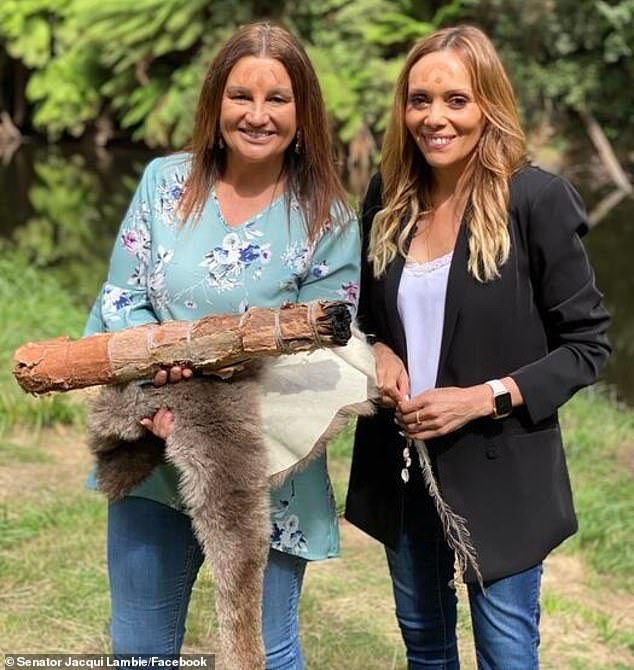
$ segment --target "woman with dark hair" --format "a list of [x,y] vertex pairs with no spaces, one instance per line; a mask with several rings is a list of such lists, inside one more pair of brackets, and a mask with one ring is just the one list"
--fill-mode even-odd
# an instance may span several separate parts
[[[391,120],[385,136],[380,174],[371,182],[363,209],[364,242],[359,321],[372,343],[383,407],[376,416],[358,421],[346,517],[385,544],[399,621],[410,668],[458,668],[454,559],[465,571],[479,669],[527,670],[538,667],[540,579],[545,556],[577,528],[556,410],[579,389],[594,382],[609,353],[606,331],[609,321],[580,237],[589,227],[580,197],[567,181],[528,164],[513,91],[496,51],[486,35],[474,27],[460,26],[437,31],[414,46],[398,79]],[[409,466],[417,456],[421,467]]]
[[[326,113],[315,72],[303,48],[288,31],[264,22],[243,27],[222,47],[208,71],[200,94],[190,151],[154,160],[146,169],[122,225],[113,251],[108,278],[92,311],[85,334],[171,320],[193,320],[210,313],[241,313],[251,306],[270,307],[319,299],[356,301],[360,256],[358,227],[333,166]],[[178,654],[183,640],[188,603],[203,555],[177,492],[177,474],[172,467],[160,466],[130,495],[108,507],[108,563],[112,601],[112,646],[116,654]],[[338,555],[339,545],[335,507],[324,457],[320,457],[272,492],[272,541],[264,580],[263,633],[268,668],[298,669],[304,667],[297,629],[297,608],[306,562]],[[166,407],[142,422],[157,437],[166,438],[173,430],[174,416]],[[175,367],[158,373],[154,383],[175,382],[191,376],[191,370]]]

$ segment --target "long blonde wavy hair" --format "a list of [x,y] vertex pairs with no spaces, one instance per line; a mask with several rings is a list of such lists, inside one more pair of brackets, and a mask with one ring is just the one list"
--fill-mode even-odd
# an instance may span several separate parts
[[490,281],[499,275],[499,268],[508,258],[510,247],[508,224],[509,176],[526,162],[525,137],[520,125],[514,92],[497,52],[488,37],[479,29],[467,24],[439,30],[417,43],[410,52],[397,81],[391,117],[385,134],[381,166],[383,189],[383,208],[375,217],[370,236],[368,257],[372,264],[375,276],[381,276],[398,252],[405,256],[405,246],[419,217],[433,210],[431,197],[433,182],[431,169],[405,125],[409,74],[414,64],[427,54],[447,50],[454,52],[462,60],[470,75],[475,101],[479,105],[485,119],[484,129],[461,177],[457,194],[458,202],[465,202],[469,238],[469,253],[468,270],[479,282]]

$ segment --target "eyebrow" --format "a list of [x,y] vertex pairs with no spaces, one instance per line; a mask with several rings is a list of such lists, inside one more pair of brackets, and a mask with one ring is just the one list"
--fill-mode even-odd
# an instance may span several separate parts
[[[250,94],[251,92],[250,88],[239,86],[229,86],[226,90],[226,94]],[[291,89],[284,87],[278,87],[268,92],[268,95],[273,95],[280,94],[292,98],[293,94]]]
[[[473,93],[468,91],[464,89],[456,89],[452,90],[446,91],[443,94],[444,96],[461,95],[465,97],[473,97]],[[408,90],[408,96],[419,94],[429,94],[429,90],[422,88],[413,88]]]

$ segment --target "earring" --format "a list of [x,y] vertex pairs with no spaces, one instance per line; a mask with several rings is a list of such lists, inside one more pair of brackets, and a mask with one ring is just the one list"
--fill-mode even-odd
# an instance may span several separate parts
[[301,130],[298,130],[297,133],[296,140],[294,148],[294,150],[296,154],[300,154],[302,153],[301,134]]
[[222,150],[225,148],[225,144],[223,139],[221,135],[218,136],[217,144],[219,149]]

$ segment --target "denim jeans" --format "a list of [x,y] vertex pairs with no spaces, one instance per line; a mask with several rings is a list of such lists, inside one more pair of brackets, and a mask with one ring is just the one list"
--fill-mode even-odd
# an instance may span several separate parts
[[[407,484],[403,535],[398,552],[385,548],[392,580],[397,617],[406,648],[409,669],[456,670],[460,667],[456,637],[457,599],[453,585],[454,555],[444,540],[441,526],[432,501],[417,476]],[[536,670],[539,666],[538,656],[539,634],[539,596],[542,568],[541,563],[523,572],[502,579],[485,582],[486,597],[477,583],[468,585],[472,624],[479,670]]]
[[[193,531],[188,516],[160,503],[140,497],[128,497],[110,505],[108,517],[108,563],[112,608],[111,636],[113,654],[121,655],[130,654],[177,655],[180,651],[185,631],[185,622],[193,585],[204,557]],[[304,666],[298,633],[298,606],[306,560],[271,549],[264,578],[263,613],[263,636],[266,652],[266,670],[303,670]]]

